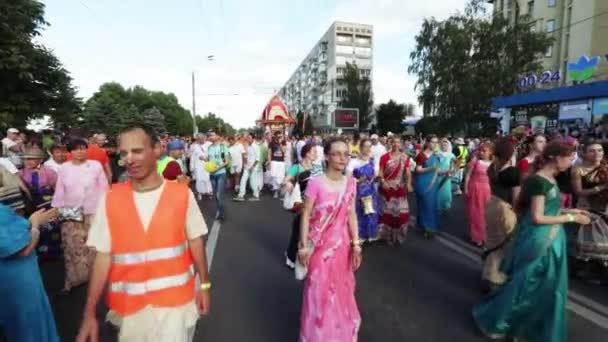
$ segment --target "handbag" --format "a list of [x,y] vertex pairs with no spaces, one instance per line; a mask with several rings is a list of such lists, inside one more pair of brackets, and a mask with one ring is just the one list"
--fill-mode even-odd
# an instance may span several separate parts
[[4,205],[8,206],[15,210],[24,209],[25,206],[24,197],[19,186],[19,180],[17,175],[11,173],[7,170],[4,167],[0,166],[0,203]]
[[591,223],[578,229],[576,242],[575,244],[577,253],[575,254],[579,259],[588,260],[593,259],[608,262],[608,225],[605,214],[599,214],[591,213]]
[[296,183],[291,192],[285,195],[283,201],[283,208],[287,210],[293,210],[296,205],[303,202],[302,199],[299,183],[296,182]]
[[[336,203],[336,209],[331,214],[326,217],[321,226],[320,234],[323,234],[327,227],[329,223],[335,220],[336,216],[345,193],[347,188],[349,184],[347,178],[347,182],[344,189],[341,190]],[[303,280],[306,278],[308,271],[307,267],[301,263],[299,258],[296,258],[295,266],[294,270],[295,272],[295,276],[297,280]],[[307,253],[310,257],[314,252],[314,243],[308,239],[306,249],[307,249]]]
[[62,221],[73,221],[82,222],[84,221],[84,217],[83,210],[81,207],[62,207],[64,208],[59,208],[59,213]]

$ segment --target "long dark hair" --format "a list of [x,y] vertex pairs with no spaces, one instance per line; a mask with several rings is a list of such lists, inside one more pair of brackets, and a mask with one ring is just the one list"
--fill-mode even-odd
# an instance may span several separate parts
[[564,139],[556,139],[547,144],[542,154],[536,157],[534,163],[534,168],[535,172],[543,168],[544,166],[553,161],[558,157],[564,157],[572,155],[576,150],[575,144],[569,142]]
[[495,156],[494,164],[497,170],[502,169],[512,158],[515,153],[516,149],[516,145],[513,140],[507,137],[503,137],[496,140],[493,148],[494,152],[494,158]]

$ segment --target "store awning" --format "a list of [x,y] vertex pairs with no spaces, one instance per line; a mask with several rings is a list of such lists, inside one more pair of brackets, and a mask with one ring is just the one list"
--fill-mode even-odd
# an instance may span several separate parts
[[553,103],[601,97],[608,97],[608,81],[599,81],[597,82],[587,83],[550,89],[546,90],[540,90],[528,93],[522,93],[510,96],[493,98],[492,109],[504,108],[534,104]]

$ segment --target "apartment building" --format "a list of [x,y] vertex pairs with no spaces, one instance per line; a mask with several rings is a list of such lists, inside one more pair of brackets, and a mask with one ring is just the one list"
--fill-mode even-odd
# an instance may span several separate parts
[[600,56],[599,62],[596,70],[591,78],[587,79],[584,83],[608,79],[608,21],[608,0],[487,0],[494,5],[494,15],[502,15],[514,24],[523,15],[530,15],[533,21],[533,30],[546,32],[555,38],[554,44],[546,52],[543,59],[544,70],[555,72],[560,71],[560,82],[548,83],[550,87],[572,84],[574,80],[568,73],[568,63],[577,63],[582,55],[591,58]]
[[315,127],[322,130],[330,130],[335,129],[334,110],[339,107],[346,92],[346,86],[343,79],[346,63],[357,64],[362,77],[372,78],[373,52],[373,27],[369,25],[336,21],[329,28],[279,91],[279,94],[290,111],[294,115],[301,112],[306,114],[308,118],[312,120]]

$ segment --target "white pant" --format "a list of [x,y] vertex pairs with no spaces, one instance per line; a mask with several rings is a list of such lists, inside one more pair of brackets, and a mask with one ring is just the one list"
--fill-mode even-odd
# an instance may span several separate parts
[[279,190],[285,178],[286,169],[285,162],[279,161],[271,161],[270,167],[270,171],[272,179],[271,186],[272,184],[272,189],[276,191]]
[[250,169],[245,168],[242,175],[241,179],[239,192],[238,197],[243,198],[245,195],[247,188],[247,182],[248,180],[253,193],[253,196],[257,198],[259,195],[261,188],[261,182],[260,182],[262,175],[262,171],[254,169],[253,171],[248,170]]

